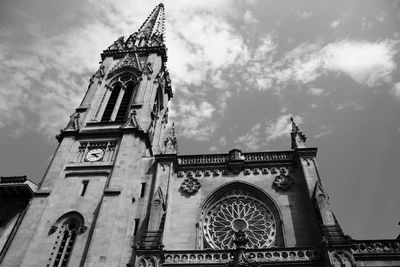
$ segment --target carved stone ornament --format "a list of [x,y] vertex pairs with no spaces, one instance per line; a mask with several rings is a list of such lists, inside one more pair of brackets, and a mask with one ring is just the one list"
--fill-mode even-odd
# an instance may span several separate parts
[[198,191],[201,186],[201,185],[198,181],[198,180],[192,177],[188,177],[190,178],[186,178],[181,185],[181,189],[185,192],[189,194],[192,194]]
[[50,227],[52,228],[49,229],[48,235],[52,235],[58,228],[58,227],[54,225]]
[[80,115],[77,111],[70,116],[70,120],[68,124],[64,129],[64,131],[79,131],[79,121]]
[[275,185],[277,189],[284,191],[288,190],[292,185],[294,183],[293,179],[289,176],[283,174],[279,174],[281,175],[276,176],[274,180],[273,185]]
[[81,234],[85,233],[88,227],[83,225],[83,227],[82,225],[79,229],[79,233]]

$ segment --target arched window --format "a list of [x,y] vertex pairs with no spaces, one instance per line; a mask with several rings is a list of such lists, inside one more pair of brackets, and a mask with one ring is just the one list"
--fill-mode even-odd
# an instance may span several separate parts
[[268,196],[260,190],[252,186],[242,183],[236,182],[219,189],[208,198],[203,206],[200,222],[201,228],[199,233],[203,240],[201,246],[202,248],[221,249],[233,249],[236,247],[234,242],[236,233],[240,230],[244,232],[247,240],[246,248],[258,249],[283,246],[283,232],[281,226],[281,218],[276,206]]
[[83,224],[83,217],[79,213],[75,212],[71,212],[66,214],[59,219],[56,224],[51,227],[49,234],[57,233],[56,239],[50,256],[50,263],[46,266],[51,267],[63,267],[67,266],[72,253],[75,242],[78,235],[84,232],[86,228]]
[[119,122],[124,122],[126,119],[129,112],[129,108],[132,103],[135,96],[136,90],[136,76],[132,73],[126,72],[119,75],[110,82],[111,85],[107,87],[111,89],[111,92],[107,104],[103,112],[101,119],[102,122],[108,122],[112,121]]
[[104,122],[110,121],[111,119],[112,114],[115,107],[115,105],[118,99],[118,97],[121,91],[121,84],[117,83],[113,88],[108,102],[103,114],[101,121]]

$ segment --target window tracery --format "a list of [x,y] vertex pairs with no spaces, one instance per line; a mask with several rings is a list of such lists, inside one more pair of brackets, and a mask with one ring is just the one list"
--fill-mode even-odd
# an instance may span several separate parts
[[50,263],[46,266],[57,267],[63,267],[67,266],[76,240],[77,236],[78,235],[85,232],[86,228],[83,224],[83,219],[81,215],[74,212],[66,215],[59,219],[58,225],[53,225],[49,232],[50,235],[56,232],[57,234],[55,242],[50,257]]
[[235,232],[241,230],[245,233],[248,240],[246,248],[267,248],[273,246],[275,242],[277,233],[276,220],[274,215],[270,208],[262,201],[245,190],[235,189],[228,192],[221,198],[210,206],[204,214],[203,232],[205,241],[208,246],[213,249],[235,249],[234,241]]

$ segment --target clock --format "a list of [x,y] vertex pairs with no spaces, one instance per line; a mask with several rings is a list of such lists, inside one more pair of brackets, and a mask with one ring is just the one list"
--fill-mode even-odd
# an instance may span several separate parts
[[98,161],[102,159],[104,155],[104,150],[100,148],[94,148],[96,149],[92,149],[87,152],[86,157],[85,157],[87,161],[92,162]]

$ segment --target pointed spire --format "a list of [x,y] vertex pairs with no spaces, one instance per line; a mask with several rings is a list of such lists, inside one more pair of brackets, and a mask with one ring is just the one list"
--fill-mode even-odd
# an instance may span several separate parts
[[156,41],[160,40],[163,41],[163,39],[165,28],[165,22],[164,5],[165,4],[161,3],[159,5],[155,7],[149,16],[142,25],[137,33],[137,37],[139,38],[143,38],[147,41]]
[[161,3],[156,6],[144,22],[137,32],[130,35],[126,41],[125,41],[123,36],[117,39],[112,45],[108,47],[108,50],[120,50],[131,49],[137,47],[155,47],[164,45],[165,25],[165,18],[164,5],[165,4]]
[[290,118],[290,119],[292,126],[291,136],[292,142],[292,149],[305,148],[305,145],[306,137],[303,132],[300,131],[299,128],[294,121],[293,117]]

